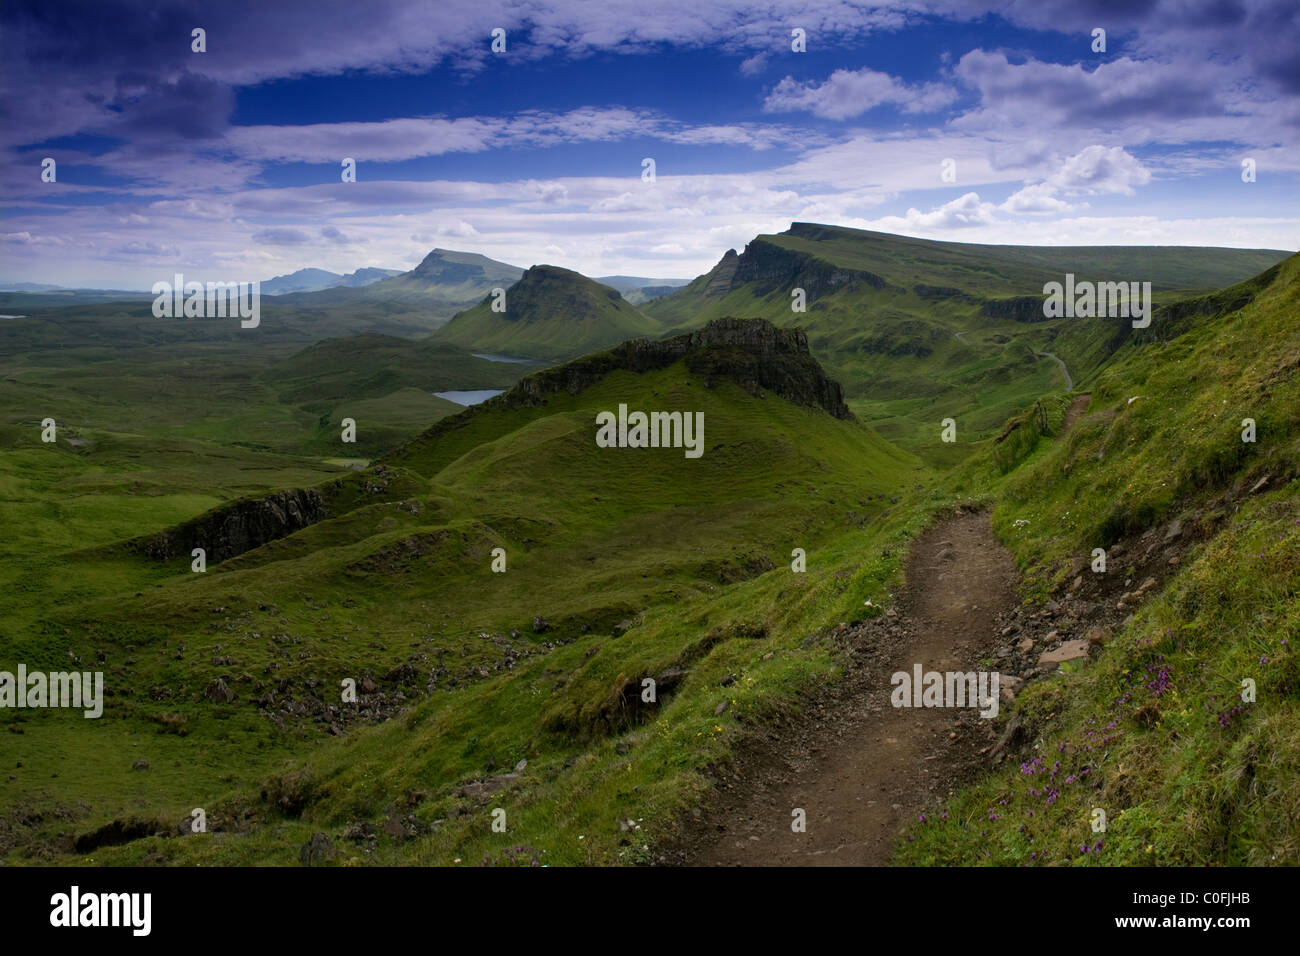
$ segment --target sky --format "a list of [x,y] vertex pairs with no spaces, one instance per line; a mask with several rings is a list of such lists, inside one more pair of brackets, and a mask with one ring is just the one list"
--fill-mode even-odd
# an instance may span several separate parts
[[[743,0],[254,0],[0,1],[0,281],[143,290],[179,271],[196,281],[251,281],[311,266],[346,273],[365,266],[411,269],[434,247],[476,252],[522,267],[547,262],[595,275],[693,278],[754,237],[806,220],[951,241],[1045,245],[1147,244],[1296,249],[1300,244],[1300,3],[1295,0],[907,0],[893,4]],[[355,160],[356,182],[342,181],[346,158]],[[493,51],[493,31],[504,31],[504,50]]]

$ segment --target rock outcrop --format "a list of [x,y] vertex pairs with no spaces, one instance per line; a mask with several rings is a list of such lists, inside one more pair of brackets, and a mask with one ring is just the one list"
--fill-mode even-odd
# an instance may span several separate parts
[[[730,379],[755,396],[767,391],[798,405],[820,407],[836,418],[852,419],[839,384],[828,377],[810,352],[806,335],[801,329],[781,329],[762,319],[723,318],[711,321],[702,329],[663,340],[636,339],[622,343],[607,351],[588,356],[528,376],[509,391],[475,408],[500,407],[535,407],[545,404],[548,395],[563,392],[578,394],[616,369],[644,372],[665,368],[680,360],[708,386],[721,379]],[[453,421],[475,413],[471,410],[437,424],[432,431],[458,425]]]
[[886,280],[870,272],[837,266],[813,255],[758,238],[750,242],[737,261],[730,285],[732,289],[749,283],[754,293],[763,296],[776,292],[786,295],[794,288],[803,288],[810,302],[829,294],[866,285],[879,289],[886,288]]
[[980,314],[985,317],[1007,319],[1023,323],[1033,323],[1046,321],[1043,306],[1044,298],[1040,296],[1020,296],[1011,298],[985,300],[980,306]]
[[180,556],[189,556],[194,548],[204,548],[207,563],[219,562],[293,533],[318,522],[327,515],[322,493],[315,488],[283,490],[261,498],[246,498],[218,507],[170,529],[131,540],[127,545],[152,558],[165,561]]

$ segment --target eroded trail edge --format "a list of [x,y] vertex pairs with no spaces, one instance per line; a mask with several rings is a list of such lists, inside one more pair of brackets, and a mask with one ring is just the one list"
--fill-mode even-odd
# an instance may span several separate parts
[[[1018,574],[1012,557],[993,536],[987,513],[965,513],[943,519],[915,540],[906,567],[906,586],[891,613],[839,633],[849,661],[844,681],[811,698],[801,717],[774,728],[739,751],[731,768],[718,772],[717,786],[708,806],[694,810],[674,862],[690,865],[887,865],[904,825],[931,810],[961,784],[988,766],[987,752],[995,740],[995,721],[981,718],[977,708],[895,708],[890,704],[891,674],[921,665],[924,672],[995,670],[999,631],[1015,612]],[[792,811],[805,810],[806,832],[792,831]]]

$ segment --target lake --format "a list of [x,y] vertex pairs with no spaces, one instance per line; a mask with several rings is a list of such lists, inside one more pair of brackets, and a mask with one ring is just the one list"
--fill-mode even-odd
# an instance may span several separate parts
[[470,353],[476,357],[495,362],[532,365],[541,363],[528,359],[489,353]]
[[456,390],[431,393],[437,397],[465,406],[472,406],[483,402],[490,398],[503,393],[504,389],[481,389],[477,390]]

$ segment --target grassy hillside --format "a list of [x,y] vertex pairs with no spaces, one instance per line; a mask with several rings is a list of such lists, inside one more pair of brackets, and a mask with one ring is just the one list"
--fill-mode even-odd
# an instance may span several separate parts
[[575,272],[551,266],[535,266],[505,292],[504,311],[493,311],[493,295],[457,316],[435,334],[435,340],[477,350],[545,360],[566,359],[615,344],[626,339],[659,332],[659,325],[628,304],[616,290],[605,287]]
[[[1216,297],[1224,312],[1202,319],[1168,342],[1129,343],[1096,379],[1087,415],[1058,440],[1033,433],[1020,447],[1021,462],[1003,478],[990,460],[970,463],[955,488],[996,488],[995,526],[1030,575],[1030,601],[1079,589],[1097,547],[1114,552],[1106,575],[1130,582],[1124,591],[1152,572],[1163,579],[1147,604],[1137,604],[1094,662],[1030,687],[1015,704],[1020,738],[1029,743],[1018,761],[951,801],[946,816],[915,827],[900,859],[921,864],[1016,863],[1252,865],[1300,863],[1300,660],[1294,650],[1300,631],[1300,381],[1300,257],[1291,257],[1242,306],[1240,293]],[[1107,830],[1092,832],[1093,808],[1106,810]],[[1241,440],[1245,418],[1256,421],[1257,441]],[[1255,700],[1242,700],[1245,680],[1255,682]]]
[[[1170,293],[1149,330],[1000,320],[965,331],[960,296],[859,283],[814,301],[808,337],[731,320],[673,340],[638,340],[530,375],[505,394],[467,412],[430,406],[423,375],[455,387],[503,385],[526,368],[480,361],[438,339],[415,343],[374,335],[242,352],[219,340],[177,344],[127,338],[123,349],[50,350],[19,336],[0,368],[0,519],[13,533],[0,550],[0,667],[104,669],[110,693],[101,721],[51,710],[0,711],[8,767],[0,801],[0,858],[10,863],[182,864],[293,863],[314,834],[325,834],[332,863],[520,864],[647,863],[717,782],[718,767],[841,671],[840,627],[890,605],[911,539],[947,508],[985,503],[1025,574],[1025,615],[1053,607],[1072,637],[1087,604],[1113,618],[1092,657],[1025,686],[999,717],[1011,758],[912,828],[898,855],[904,864],[1293,863],[1300,859],[1297,640],[1300,636],[1300,328],[1296,323],[1300,256],[1229,287],[1192,296]],[[914,296],[930,310],[859,328],[858,369],[932,396],[880,397],[926,425],[954,406],[959,442],[922,448],[931,461],[961,462],[942,474],[851,416],[806,349],[852,296]],[[141,541],[182,540],[181,529],[224,529],[268,492],[312,486],[323,519],[191,573],[187,547],[153,552]],[[704,413],[704,453],[595,446],[595,415],[622,406]],[[336,420],[354,413],[364,436],[386,421],[411,440],[382,446],[338,446]],[[1041,350],[1087,366],[1083,408]],[[738,291],[758,306],[780,270],[759,271]],[[55,447],[35,438],[46,408],[64,424]],[[193,807],[207,811],[209,833],[179,835]],[[832,284],[836,274],[797,258],[802,273]],[[1105,576],[1088,570],[1095,547],[1111,554]],[[1241,442],[1242,419],[1256,421],[1257,441]],[[1092,832],[1093,809],[1107,811],[1108,831]],[[357,681],[359,701],[342,701],[343,680]],[[1256,701],[1239,700],[1243,679],[1255,681]],[[791,569],[794,548],[806,551],[807,571]]]
[[[757,237],[740,257],[731,254],[680,292],[643,304],[642,309],[669,327],[695,327],[718,315],[761,316],[779,324],[806,327],[815,355],[844,383],[854,410],[887,437],[939,466],[955,465],[970,439],[993,438],[1003,423],[1041,393],[1066,385],[1057,360],[1064,362],[1076,388],[1083,387],[1133,330],[1125,319],[1043,319],[1041,306],[1043,284],[1073,272],[1079,280],[1150,281],[1157,304],[1170,304],[1195,291],[1245,281],[1287,257],[1284,251],[1153,247],[1016,247],[941,242],[797,222],[787,233]],[[945,445],[938,440],[942,418],[956,419],[963,445]],[[808,312],[792,312],[791,290],[804,288]]]
[[[79,834],[140,815],[179,821],[194,805],[207,808],[214,832],[182,841],[152,837],[94,849],[95,862],[292,862],[311,831],[324,829],[359,859],[441,863],[522,844],[548,848],[549,862],[616,861],[621,852],[609,812],[617,804],[667,825],[722,744],[723,728],[777,705],[833,668],[826,647],[807,643],[807,625],[824,613],[852,615],[869,593],[881,600],[897,556],[861,559],[850,540],[901,491],[926,477],[920,465],[854,421],[692,370],[689,357],[647,372],[608,368],[581,390],[549,393],[544,404],[511,418],[495,407],[465,414],[484,439],[445,463],[424,453],[410,458],[421,470],[393,462],[325,487],[331,518],[194,575],[185,558],[162,566],[119,548],[46,553],[47,574],[76,561],[80,585],[56,604],[15,612],[6,651],[34,667],[102,656],[114,693],[107,716],[90,728],[62,712],[6,712],[17,768],[0,814],[16,821],[0,838],[14,860],[69,859],[68,820]],[[703,412],[706,453],[688,460],[680,449],[596,448],[594,413],[622,404],[640,408]],[[526,757],[525,790],[512,798],[509,837],[487,831],[482,803],[500,775]],[[749,676],[727,693],[738,702],[727,716],[715,715],[718,680],[741,667]],[[638,709],[642,676],[657,678],[663,715]],[[345,675],[364,682],[361,706],[341,706],[336,689]],[[894,536],[916,519],[911,511],[879,524],[876,534]],[[49,780],[68,759],[83,768],[75,780]],[[807,575],[789,570],[795,546],[809,552]],[[490,570],[494,547],[506,549],[507,571]],[[645,798],[613,795],[637,785]]]

